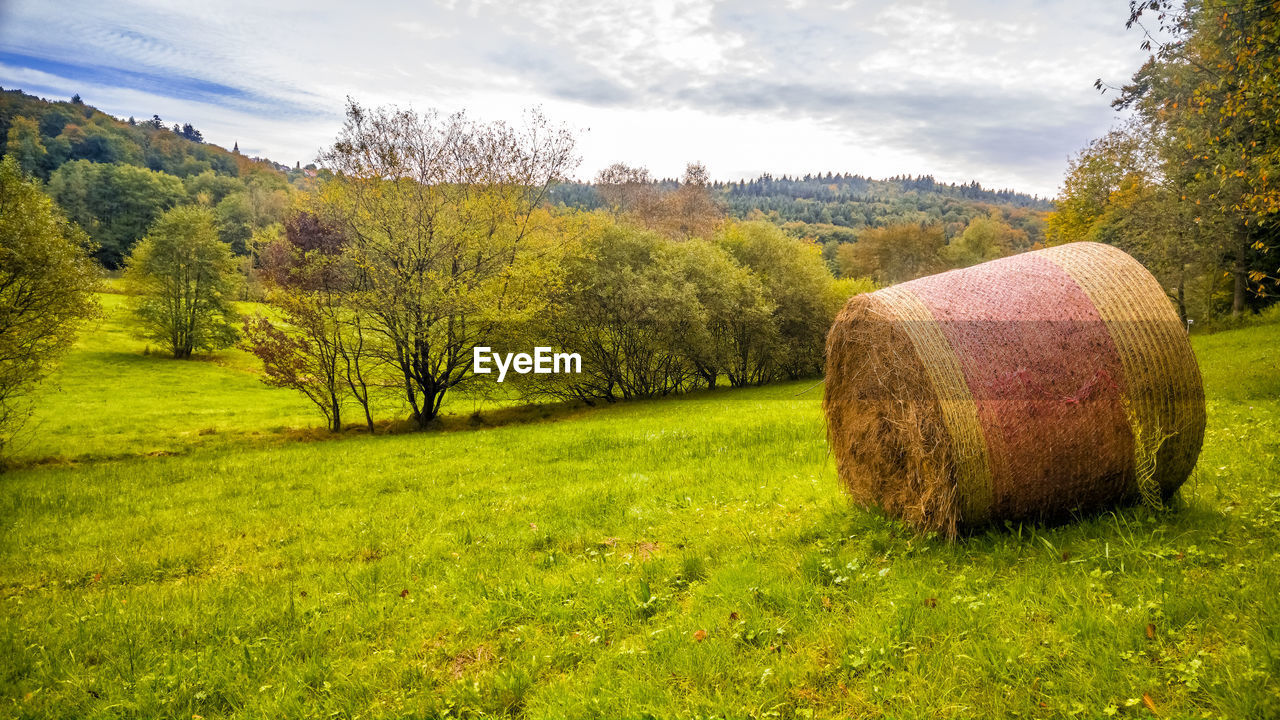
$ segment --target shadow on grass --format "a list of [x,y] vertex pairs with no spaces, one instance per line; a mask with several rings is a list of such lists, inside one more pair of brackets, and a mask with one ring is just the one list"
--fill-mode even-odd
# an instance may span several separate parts
[[[0,470],[14,470],[48,466],[69,467],[89,463],[117,461],[148,457],[184,456],[203,449],[235,447],[255,449],[293,443],[331,442],[360,437],[467,432],[560,421],[628,407],[659,403],[676,402],[730,393],[739,388],[716,388],[654,398],[640,398],[593,404],[580,401],[536,403],[479,410],[468,413],[445,413],[421,427],[410,418],[375,420],[372,434],[365,422],[346,422],[338,433],[318,424],[307,427],[283,426],[254,429],[222,429],[211,427],[157,438],[163,440],[183,440],[182,447],[159,449],[136,449],[111,453],[89,453],[72,456],[52,455],[0,460]],[[160,355],[131,352],[89,351],[102,362],[136,365],[173,362],[175,370],[181,370],[183,361]],[[220,365],[216,357],[194,356],[191,361]]]
[[968,529],[952,539],[934,532],[924,533],[876,507],[862,507],[846,496],[796,527],[791,541],[797,546],[856,547],[871,554],[887,557],[909,555],[923,544],[956,557],[1013,551],[1019,557],[1057,553],[1064,564],[1082,559],[1071,548],[1079,546],[1109,546],[1116,551],[1207,544],[1238,527],[1241,521],[1219,510],[1213,501],[1199,496],[1193,477],[1158,510],[1136,502],[1084,512],[1074,511],[1036,521],[1005,521]]

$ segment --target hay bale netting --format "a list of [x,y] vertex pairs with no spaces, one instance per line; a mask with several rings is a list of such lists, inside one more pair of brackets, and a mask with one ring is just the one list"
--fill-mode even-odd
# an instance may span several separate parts
[[1100,243],[1075,243],[1006,258],[905,283],[850,299],[828,333],[824,408],[838,475],[857,503],[879,506],[917,527],[954,535],[958,529],[1003,520],[1040,520],[1142,499],[1158,506],[1186,480],[1197,460],[1204,434],[1205,410],[1201,376],[1184,327],[1158,283],[1133,257]]

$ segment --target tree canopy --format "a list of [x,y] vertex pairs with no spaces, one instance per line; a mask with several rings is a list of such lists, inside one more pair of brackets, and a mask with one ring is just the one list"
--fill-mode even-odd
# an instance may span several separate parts
[[193,352],[228,347],[237,340],[239,319],[232,303],[238,278],[236,265],[229,247],[218,239],[215,218],[208,208],[184,206],[169,210],[158,218],[127,259],[126,279],[133,294],[133,303],[143,336],[159,343],[177,358],[189,358]]
[[1276,301],[1280,294],[1280,183],[1280,123],[1280,14],[1273,0],[1196,0],[1183,4],[1165,0],[1132,0],[1129,26],[1142,28],[1150,58],[1121,89],[1113,105],[1133,112],[1134,121],[1093,142],[1071,163],[1057,211],[1047,221],[1051,242],[1091,239],[1111,242],[1132,251],[1159,275],[1185,316],[1188,312],[1188,292],[1199,316],[1211,317],[1219,313],[1219,278],[1225,273],[1230,280],[1225,303],[1233,317]]
[[59,356],[72,344],[78,325],[96,312],[97,304],[92,295],[98,284],[98,273],[86,251],[87,239],[23,173],[18,159],[10,154],[0,162],[0,452],[25,419],[36,384],[49,374]]

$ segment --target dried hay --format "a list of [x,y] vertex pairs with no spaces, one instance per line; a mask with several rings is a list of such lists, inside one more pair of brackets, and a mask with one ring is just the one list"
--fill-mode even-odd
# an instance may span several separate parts
[[1141,499],[1155,506],[1163,504],[1191,473],[1203,440],[1205,417],[1201,378],[1184,329],[1159,284],[1140,264],[1118,249],[1097,243],[1078,243],[1032,252],[921,279],[850,299],[828,334],[825,404],[830,442],[841,480],[857,503],[879,506],[919,528],[954,536],[959,529],[1001,520],[1041,520]]

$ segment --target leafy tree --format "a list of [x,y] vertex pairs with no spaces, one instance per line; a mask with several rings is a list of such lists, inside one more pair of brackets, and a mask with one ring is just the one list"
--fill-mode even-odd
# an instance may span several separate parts
[[26,117],[18,117],[13,119],[8,132],[6,147],[7,154],[13,156],[22,172],[29,177],[41,176],[47,151],[41,139],[39,128],[33,119]]
[[665,195],[662,205],[663,212],[658,222],[660,229],[669,236],[679,239],[686,239],[696,237],[711,238],[725,216],[724,211],[711,192],[710,181],[706,168],[700,163],[689,163],[680,185],[676,190]]
[[242,179],[247,189],[249,207],[252,213],[252,221],[255,228],[261,228],[283,221],[290,203],[289,186],[283,176],[274,172],[269,173],[256,171]]
[[262,269],[272,288],[269,298],[284,322],[278,323],[259,314],[246,324],[246,347],[262,361],[268,384],[300,391],[319,408],[333,432],[341,431],[343,406],[352,398],[361,405],[369,432],[375,432],[370,405],[370,385],[381,369],[371,348],[373,339],[360,309],[349,302],[359,275],[346,250],[347,241],[339,225],[304,209],[290,218],[283,233],[264,232],[255,243]]
[[550,186],[576,164],[573,136],[534,111],[523,128],[474,122],[461,114],[445,117],[393,109],[368,110],[350,100],[343,130],[334,145],[322,154],[326,165],[335,172],[326,195],[335,217],[341,218],[355,264],[363,270],[361,288],[353,301],[363,308],[387,346],[388,361],[396,367],[413,420],[422,427],[437,416],[446,393],[472,377],[472,347],[490,343],[507,328],[543,311],[548,286],[558,282],[557,258],[562,241],[555,237],[553,217],[541,209]]
[[249,319],[245,325],[245,347],[262,361],[266,384],[296,390],[303,393],[322,413],[331,432],[339,432],[342,428],[342,407],[347,396],[347,388],[341,372],[342,359],[339,353],[341,329],[317,304],[308,302],[305,295],[283,291],[271,294],[272,303],[288,321],[287,329],[260,314]]
[[[1215,231],[1211,225],[1192,223],[1191,209],[1167,183],[1154,182],[1151,178],[1135,173],[1127,178],[1112,195],[1103,214],[1096,220],[1088,239],[1120,247],[1144,264],[1165,288],[1184,322],[1190,317],[1189,286],[1198,279],[1212,283],[1219,274],[1216,269],[1216,259],[1212,253],[1206,254],[1204,236]],[[1196,314],[1203,317],[1215,313],[1212,304],[1204,304]]]
[[220,239],[231,247],[233,253],[241,255],[247,252],[247,244],[255,229],[254,214],[249,195],[244,191],[226,195],[216,206],[214,210],[217,222]]
[[73,120],[71,115],[60,106],[52,106],[41,113],[39,125],[39,131],[42,137],[49,138],[54,138],[61,134],[66,125]]
[[868,277],[880,284],[889,284],[909,280],[935,272],[943,268],[940,252],[946,244],[945,233],[940,225],[903,224],[864,230],[856,243],[841,246],[836,257],[842,277]]
[[595,187],[605,208],[617,218],[628,216],[640,219],[638,223],[642,226],[648,225],[643,218],[655,217],[660,201],[660,191],[646,168],[629,166],[624,163],[615,163],[599,171],[595,179]]
[[712,191],[711,183],[705,167],[699,163],[689,163],[680,183],[659,183],[652,178],[647,169],[616,163],[600,171],[596,178],[596,191],[605,206],[615,217],[675,239],[688,239],[694,237],[710,238],[725,217],[724,210]]
[[678,309],[679,315],[669,320],[673,326],[666,330],[672,342],[672,347],[686,360],[705,386],[714,388],[722,374],[733,385],[743,385],[764,379],[752,373],[769,366],[764,357],[775,347],[778,335],[774,322],[775,305],[770,302],[761,278],[737,262],[721,243],[696,237],[686,242],[670,243],[654,266],[664,283],[675,289],[675,295],[690,306]]
[[64,131],[61,136],[67,139],[70,151],[66,158],[72,160],[81,159],[99,163],[129,162],[137,160],[140,156],[136,149],[127,138],[100,124],[95,122],[69,127],[74,128],[74,132]]
[[[750,379],[761,382],[780,376],[795,379],[820,373],[823,363],[826,334],[843,299],[838,296],[833,277],[821,257],[821,248],[813,243],[790,237],[774,224],[765,222],[748,222],[728,225],[718,240],[739,263],[759,279],[766,303],[772,308],[772,333],[755,333],[751,342],[757,344],[757,363],[745,365],[748,371],[733,384],[743,384]],[[739,346],[739,352],[749,357],[748,347]],[[770,340],[774,341],[773,347],[767,347]]]
[[218,239],[215,220],[210,209],[194,206],[182,206],[166,212],[155,222],[148,233],[136,246],[127,261],[126,280],[134,296],[134,310],[139,320],[143,336],[166,346],[175,358],[189,358],[194,351],[227,347],[236,342],[239,317],[230,303],[235,291],[237,266],[228,246]]
[[951,267],[964,267],[1013,254],[1030,248],[1027,232],[1015,228],[1005,222],[998,211],[994,211],[991,215],[972,219],[959,237],[952,240],[941,252],[943,258]]
[[107,268],[119,268],[123,259],[161,213],[186,199],[186,193],[180,178],[127,164],[103,164],[80,160],[64,164],[51,177],[48,188],[50,193],[72,220],[84,228],[99,246],[96,255]]
[[1169,42],[1162,42],[1149,32],[1144,47],[1155,51],[1114,103],[1119,108],[1133,108],[1150,135],[1160,140],[1161,169],[1180,190],[1179,201],[1195,208],[1187,214],[1193,224],[1212,224],[1217,232],[1200,236],[1208,251],[1217,254],[1233,281],[1232,314],[1238,316],[1247,308],[1249,290],[1265,296],[1267,284],[1280,288],[1280,270],[1268,256],[1280,243],[1274,229],[1280,213],[1280,126],[1275,119],[1280,112],[1280,16],[1272,0],[1199,0],[1182,5],[1165,0],[1131,0],[1129,26],[1141,25],[1144,16],[1154,15]]
[[[1058,210],[1048,217],[1048,235],[1054,243],[1084,241],[1106,242],[1126,250],[1154,273],[1169,293],[1184,320],[1188,317],[1188,286],[1216,266],[1213,236],[1221,231],[1214,222],[1193,222],[1194,205],[1183,201],[1178,179],[1165,174],[1161,159],[1163,138],[1152,137],[1141,124],[1127,124],[1093,142],[1071,160]],[[1203,307],[1200,314],[1210,314],[1211,308]]]
[[1105,212],[1110,199],[1121,187],[1125,180],[1136,173],[1150,174],[1156,171],[1150,164],[1151,158],[1143,153],[1141,134],[1145,131],[1140,126],[1116,129],[1093,141],[1083,150],[1069,160],[1067,173],[1058,201],[1058,208],[1046,218],[1046,235],[1049,246],[1088,240],[1093,232],[1094,225]]
[[47,376],[59,356],[72,344],[79,323],[95,314],[98,308],[92,294],[98,284],[98,275],[85,250],[87,240],[80,230],[66,220],[51,200],[40,191],[36,183],[25,178],[16,158],[9,154],[0,163],[0,453],[28,416],[32,392],[41,379]]
[[186,188],[187,196],[196,202],[207,205],[215,206],[227,196],[237,192],[243,192],[246,188],[239,178],[217,173],[212,170],[207,170],[200,173],[186,177],[183,182]]
[[545,378],[530,375],[523,382],[537,394],[581,399],[589,403],[664,395],[679,391],[696,372],[677,349],[680,331],[687,330],[696,313],[694,298],[674,274],[683,263],[665,256],[671,242],[657,233],[626,224],[597,223],[586,231],[581,250],[564,260],[564,280],[547,313],[538,318],[532,336],[546,338],[549,343],[582,355],[582,374]]

